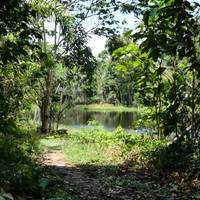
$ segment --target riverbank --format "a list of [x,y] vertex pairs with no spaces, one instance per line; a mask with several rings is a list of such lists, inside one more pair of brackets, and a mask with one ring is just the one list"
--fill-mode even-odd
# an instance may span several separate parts
[[92,111],[95,112],[93,111],[102,112],[142,112],[144,109],[144,107],[128,107],[120,105],[106,104],[90,104],[86,105],[79,105],[75,106],[74,110],[75,109],[82,110]]
[[0,199],[5,200],[9,199],[20,200],[31,199],[38,200],[42,199],[49,200],[95,200],[131,200],[135,199],[166,200],[173,196],[175,200],[199,199],[200,195],[200,182],[197,177],[199,172],[198,155],[186,153],[185,148],[187,148],[186,144],[178,151],[173,148],[173,144],[168,140],[158,140],[147,135],[127,134],[121,127],[112,132],[107,131],[98,126],[87,129],[71,129],[49,135],[39,135],[28,127],[17,136],[8,135],[0,137],[0,152],[2,156],[0,158]]

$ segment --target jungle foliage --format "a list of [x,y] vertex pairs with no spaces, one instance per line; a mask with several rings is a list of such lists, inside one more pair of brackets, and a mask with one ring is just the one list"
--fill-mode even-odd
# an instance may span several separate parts
[[[107,1],[91,0],[66,1],[52,0],[1,0],[0,17],[0,151],[0,199],[13,199],[11,192],[16,199],[26,199],[29,195],[34,199],[41,198],[48,199],[55,198],[50,191],[54,184],[59,178],[51,185],[51,173],[34,160],[32,156],[38,153],[34,145],[35,137],[30,131],[31,127],[30,109],[36,111],[36,106],[39,111],[40,126],[36,132],[46,134],[59,128],[59,123],[65,112],[74,105],[85,103],[105,103],[120,104],[128,106],[148,106],[147,110],[141,123],[145,123],[145,119],[152,128],[155,141],[144,138],[133,138],[129,135],[118,133],[122,131],[117,130],[113,136],[102,133],[102,130],[94,130],[99,133],[95,135],[84,133],[79,135],[78,141],[99,143],[117,143],[127,153],[137,142],[140,153],[136,152],[137,164],[146,169],[154,169],[159,174],[165,174],[178,173],[180,178],[183,171],[189,178],[199,181],[200,145],[199,139],[200,127],[200,78],[199,19],[200,6],[198,1],[180,0],[164,0],[128,1],[124,2],[112,0]],[[141,21],[135,30],[127,30],[122,34],[117,30],[119,23],[114,17],[114,12],[131,13]],[[105,35],[109,38],[107,42],[106,49],[95,58],[87,44],[90,33],[94,34]],[[96,17],[96,22],[87,30],[84,26],[92,17]],[[72,198],[61,189],[58,198],[68,199]],[[73,144],[75,138],[69,138]],[[26,131],[21,130],[26,125]],[[100,156],[99,160],[106,161]],[[130,154],[131,159],[136,157]],[[104,146],[101,150],[105,150]]]

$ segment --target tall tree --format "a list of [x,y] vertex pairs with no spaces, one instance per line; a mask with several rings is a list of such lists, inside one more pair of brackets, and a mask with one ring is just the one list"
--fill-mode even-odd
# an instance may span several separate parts
[[26,81],[26,76],[25,74],[28,67],[22,60],[28,55],[31,48],[33,48],[33,41],[36,36],[40,36],[33,27],[31,19],[32,19],[36,16],[35,12],[26,1],[20,0],[13,0],[9,1],[3,0],[1,1],[0,16],[0,25],[1,23],[0,32],[0,132],[7,133],[12,132],[14,127],[15,127],[14,122],[16,118],[23,96],[24,92],[22,84],[25,79]]
[[[157,64],[158,68],[157,81],[157,89],[155,90],[158,102],[158,111],[157,115],[159,119],[159,123],[163,126],[165,136],[174,133],[182,137],[186,135],[188,139],[198,131],[197,127],[194,126],[198,124],[197,112],[195,115],[195,110],[199,95],[196,92],[195,88],[198,84],[199,72],[199,63],[195,39],[199,33],[199,24],[196,18],[198,14],[199,6],[198,2],[192,2],[184,0],[177,1],[175,0],[147,1],[146,7],[144,9],[143,24],[139,26],[140,31],[134,35],[136,39],[141,39],[141,46]],[[163,76],[168,67],[163,65],[163,58],[166,54],[170,57],[172,79],[170,81],[170,86],[168,98],[161,102],[161,92],[163,96]],[[190,91],[189,81],[185,86],[184,78],[179,72],[183,73],[187,72],[187,76],[193,75],[192,88]],[[184,59],[188,59],[188,63],[184,65],[184,69],[180,69],[180,60]],[[165,109],[161,109],[164,105]]]
[[42,40],[38,40],[38,44],[41,46],[41,50],[38,54],[38,61],[40,64],[40,72],[39,72],[41,76],[39,77],[40,81],[40,94],[41,98],[39,98],[39,103],[41,120],[42,124],[41,131],[43,133],[47,133],[49,128],[50,113],[51,101],[53,94],[53,84],[56,79],[55,74],[56,63],[61,62],[61,56],[65,51],[70,43],[74,39],[75,31],[73,23],[73,18],[69,16],[68,11],[68,7],[60,1],[54,1],[32,0],[32,6],[36,9],[38,13],[38,17],[36,25],[38,30],[42,33]]
[[[50,109],[53,92],[53,83],[56,79],[55,74],[55,62],[62,62],[64,57],[64,65],[69,68],[73,66],[80,68],[81,74],[83,70],[86,72],[87,84],[88,86],[91,82],[92,78],[92,74],[94,70],[95,62],[90,50],[86,45],[87,39],[87,35],[90,31],[97,30],[100,24],[94,26],[89,30],[84,30],[82,25],[85,20],[96,15],[100,19],[101,17],[101,24],[111,24],[111,19],[113,16],[108,8],[113,3],[109,2],[84,1],[82,0],[76,2],[56,1],[33,0],[32,3],[33,7],[37,10],[38,14],[37,22],[35,24],[42,34],[43,38],[37,42],[41,47],[42,52],[39,52],[38,62],[40,63],[40,67],[43,72],[44,79],[42,82],[42,99],[39,100],[40,104],[42,126],[40,130],[44,133],[48,132]],[[86,96],[91,95],[91,89],[87,86],[84,90]],[[49,38],[53,41],[51,45],[49,43]],[[48,27],[53,25],[53,29]],[[50,24],[47,23],[51,20]]]

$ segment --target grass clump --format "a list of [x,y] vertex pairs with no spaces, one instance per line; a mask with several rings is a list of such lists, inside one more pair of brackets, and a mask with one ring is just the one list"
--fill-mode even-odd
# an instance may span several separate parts
[[[83,129],[79,131],[73,132],[59,138],[51,136],[41,140],[40,143],[43,148],[58,148],[63,151],[65,155],[67,160],[74,164],[91,164],[104,165],[113,164],[118,165],[130,162],[129,163],[129,167],[133,166],[144,167],[154,151],[161,146],[165,145],[165,142],[152,139],[148,136],[133,134],[128,134],[119,126],[115,131],[111,132],[107,131],[100,126],[95,126],[87,129]],[[143,160],[143,162],[140,161]]]

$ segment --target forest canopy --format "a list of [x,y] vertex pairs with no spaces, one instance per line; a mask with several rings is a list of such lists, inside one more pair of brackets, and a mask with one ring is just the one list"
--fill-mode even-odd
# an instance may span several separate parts
[[[122,111],[126,111],[132,108],[141,108],[140,119],[132,122],[131,127],[135,132],[135,127],[144,128],[152,133],[145,133],[140,136],[128,134],[118,127],[111,136],[104,130],[99,128],[98,122],[90,121],[90,125],[94,125],[98,127],[85,132],[81,130],[80,136],[71,134],[65,142],[58,145],[61,149],[66,149],[65,143],[70,147],[63,152],[70,154],[74,147],[90,144],[89,149],[96,145],[100,145],[103,150],[108,149],[113,153],[112,158],[118,160],[121,154],[125,161],[119,165],[113,161],[115,166],[126,168],[140,165],[138,169],[154,173],[159,177],[163,175],[163,180],[169,180],[174,178],[186,180],[187,184],[183,186],[184,181],[180,182],[180,188],[186,187],[195,180],[200,185],[199,165],[200,161],[200,37],[200,1],[178,0],[141,0],[137,1],[95,0],[79,0],[75,1],[67,0],[8,0],[1,0],[0,15],[0,152],[2,156],[0,160],[0,176],[2,175],[0,182],[0,199],[14,199],[3,190],[16,194],[16,199],[26,199],[28,190],[31,191],[32,199],[52,199],[48,196],[44,179],[37,185],[39,176],[45,176],[44,169],[33,158],[38,156],[38,137],[46,137],[50,134],[56,135],[60,133],[68,134],[68,129],[60,129],[67,113],[83,106],[88,112],[91,105],[96,104],[102,109],[104,105],[111,105],[115,112],[122,105]],[[105,49],[98,56],[94,56],[88,44],[91,34],[107,37]],[[128,15],[133,17],[133,24],[129,24],[124,20],[118,20],[116,15],[124,16]],[[90,160],[91,163],[100,164],[101,157],[96,160]],[[16,176],[10,177],[6,165]],[[122,24],[127,27],[123,30],[119,29]],[[85,26],[89,21],[89,29]],[[15,165],[19,168],[14,172]],[[38,186],[41,190],[37,194]],[[136,18],[138,24],[134,24]],[[26,182],[28,186],[26,191]]]

